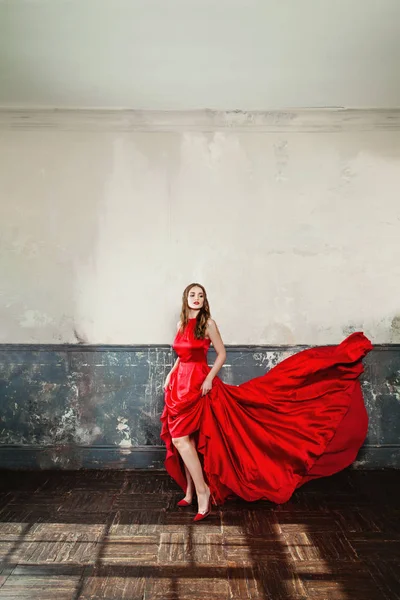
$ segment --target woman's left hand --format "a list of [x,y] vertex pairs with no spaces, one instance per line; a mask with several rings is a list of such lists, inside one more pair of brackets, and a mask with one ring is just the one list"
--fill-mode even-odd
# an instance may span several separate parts
[[202,396],[206,395],[212,388],[212,379],[208,377],[204,380],[204,381],[201,388],[202,394]]

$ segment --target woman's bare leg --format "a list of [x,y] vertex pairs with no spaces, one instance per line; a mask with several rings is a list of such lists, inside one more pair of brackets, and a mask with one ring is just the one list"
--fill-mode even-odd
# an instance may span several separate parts
[[200,462],[194,443],[188,436],[186,436],[179,438],[173,438],[172,441],[174,445],[177,449],[193,481],[198,501],[198,513],[204,513],[207,511],[210,494],[210,490],[205,482]]
[[[184,500],[190,504],[192,503],[194,491],[194,486],[192,478],[186,464],[184,464],[186,479],[187,482],[186,493]],[[196,450],[196,447],[195,442],[193,438],[190,438],[190,442]]]
[[184,500],[189,504],[191,504],[193,499],[194,488],[193,481],[191,477],[190,473],[186,465],[184,465],[186,478],[187,485],[186,488],[186,493],[183,499]]

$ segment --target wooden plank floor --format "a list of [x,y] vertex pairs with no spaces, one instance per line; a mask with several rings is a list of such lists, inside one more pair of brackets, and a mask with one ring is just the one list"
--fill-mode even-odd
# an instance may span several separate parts
[[51,472],[0,472],[0,600],[95,600],[99,599],[120,600],[224,600],[228,599],[273,600],[400,600],[400,471],[367,472],[349,471],[309,484],[297,492],[288,504],[277,506],[266,501],[250,504],[237,500],[215,510],[211,517],[201,523],[193,524],[194,508],[178,509],[175,503],[182,495],[166,474],[157,472]]

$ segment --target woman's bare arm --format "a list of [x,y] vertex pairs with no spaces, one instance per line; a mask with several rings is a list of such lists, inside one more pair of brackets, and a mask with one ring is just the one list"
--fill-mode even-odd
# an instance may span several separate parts
[[209,392],[212,388],[212,382],[214,378],[220,370],[225,362],[226,358],[226,351],[220,333],[216,324],[214,320],[209,319],[207,327],[206,333],[212,343],[217,355],[217,357],[212,368],[211,369],[202,386],[202,396]]

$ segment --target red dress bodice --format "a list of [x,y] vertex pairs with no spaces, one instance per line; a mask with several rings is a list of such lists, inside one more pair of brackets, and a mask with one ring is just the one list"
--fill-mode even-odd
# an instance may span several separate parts
[[182,363],[207,363],[207,355],[210,345],[210,339],[205,338],[203,339],[199,339],[195,338],[194,331],[196,323],[196,319],[190,319],[183,333],[178,331],[172,346]]

